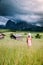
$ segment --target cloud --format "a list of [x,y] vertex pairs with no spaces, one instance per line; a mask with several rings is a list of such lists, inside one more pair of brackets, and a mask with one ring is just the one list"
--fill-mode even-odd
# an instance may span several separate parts
[[1,8],[0,12],[2,12],[0,14],[5,15],[12,15],[13,14],[14,15],[16,13],[25,14],[29,14],[30,11],[30,13],[33,12],[33,13],[36,12],[34,13],[40,12],[38,13],[43,13],[43,0],[1,0],[0,5],[0,10]]
[[0,25],[5,25],[9,19],[2,16],[0,16]]
[[20,15],[17,14],[11,19],[16,20],[20,20],[18,19],[23,20],[29,22],[35,22],[40,19],[40,16],[31,14],[32,15],[27,15],[21,14],[23,15],[18,14]]
[[42,25],[38,23],[37,23],[34,25],[41,27]]
[[[31,22],[35,22],[39,20],[41,18],[43,18],[43,0],[0,0],[0,15],[7,16],[9,16],[6,18],[13,19],[19,19],[24,20],[28,22],[30,21]],[[11,17],[10,18],[10,16],[11,16]]]
[[27,13],[30,11],[39,12],[43,12],[43,1],[41,0],[12,0],[13,7],[15,3],[16,8],[17,8],[22,12],[26,12],[24,13],[28,12]]

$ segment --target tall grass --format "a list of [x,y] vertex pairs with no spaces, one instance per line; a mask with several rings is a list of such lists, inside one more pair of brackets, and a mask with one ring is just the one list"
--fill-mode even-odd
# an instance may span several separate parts
[[43,65],[43,51],[41,47],[39,50],[36,51],[32,49],[34,48],[30,48],[24,47],[25,48],[21,47],[10,48],[4,47],[0,47],[0,65]]
[[[4,39],[0,40],[0,65],[43,65],[43,38],[41,39],[34,39],[33,37],[32,42],[32,47],[27,47],[25,35],[23,39],[24,40],[18,40],[20,41],[16,40],[10,39],[9,35],[10,36],[9,34],[11,34],[7,32],[6,34],[5,32],[6,35]],[[34,32],[33,35],[35,35]]]

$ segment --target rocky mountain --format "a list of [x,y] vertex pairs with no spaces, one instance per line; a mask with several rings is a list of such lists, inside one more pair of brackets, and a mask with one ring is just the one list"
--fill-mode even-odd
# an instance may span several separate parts
[[8,20],[5,27],[7,29],[16,29],[16,25],[15,22],[14,22],[10,20]]
[[10,20],[8,20],[5,27],[6,29],[10,29],[21,30],[25,30],[29,31],[27,30],[34,31],[43,31],[43,27],[41,27],[37,25],[36,24],[36,23],[31,24],[33,23],[27,23],[26,21],[22,21],[16,22],[16,23]]
[[43,20],[39,20],[39,21],[33,23],[31,22],[32,23],[28,22],[27,22],[23,20],[14,20],[16,21],[7,19],[4,17],[0,17],[0,28],[10,29],[19,30],[24,30],[37,31],[43,31]]

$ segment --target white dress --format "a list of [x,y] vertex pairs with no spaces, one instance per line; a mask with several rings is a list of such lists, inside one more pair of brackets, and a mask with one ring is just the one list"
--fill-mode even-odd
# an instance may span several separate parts
[[31,46],[32,45],[32,41],[31,38],[28,38],[28,46]]

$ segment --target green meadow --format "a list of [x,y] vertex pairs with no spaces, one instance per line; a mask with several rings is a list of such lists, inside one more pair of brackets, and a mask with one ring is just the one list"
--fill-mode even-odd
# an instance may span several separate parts
[[[32,41],[32,46],[30,47],[27,46],[26,40],[28,33],[29,32],[17,32],[19,31],[15,32],[9,32],[11,31],[7,32],[9,31],[5,32],[6,31],[3,32],[5,35],[4,39],[0,39],[0,65],[43,65],[43,31],[41,34],[41,32],[37,32],[37,33],[35,32],[31,32],[32,36],[33,36]],[[11,39],[10,36],[11,33],[18,34],[22,34],[23,36],[24,37],[20,40]],[[42,35],[41,39],[37,39],[36,40],[35,35],[38,33],[41,35]]]

